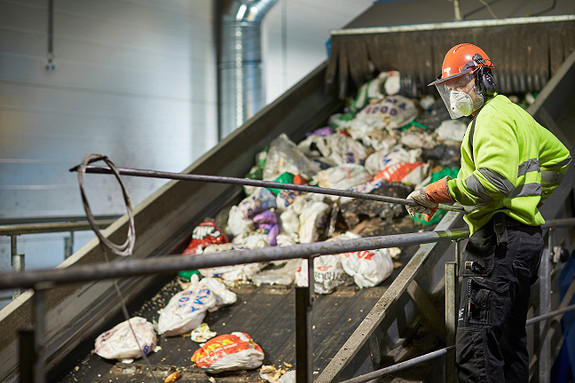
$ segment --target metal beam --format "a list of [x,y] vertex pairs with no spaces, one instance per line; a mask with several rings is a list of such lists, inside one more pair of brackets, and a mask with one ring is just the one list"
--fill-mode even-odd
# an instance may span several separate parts
[[341,241],[319,242],[281,247],[270,247],[252,250],[237,250],[221,253],[208,253],[192,256],[172,255],[141,260],[137,259],[120,260],[109,263],[98,263],[67,268],[31,271],[20,273],[0,273],[0,289],[19,287],[33,287],[39,283],[70,283],[173,272],[213,267],[298,258],[305,258],[320,254],[335,254],[345,252],[394,247],[399,247],[438,242],[446,242],[467,237],[470,232],[466,229],[453,229],[455,230],[435,231],[353,239]]

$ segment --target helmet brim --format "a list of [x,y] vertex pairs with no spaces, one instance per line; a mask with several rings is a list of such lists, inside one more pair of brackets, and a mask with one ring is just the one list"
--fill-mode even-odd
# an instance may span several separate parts
[[447,77],[441,78],[441,75],[434,81],[428,84],[427,86],[440,85],[452,80],[463,76],[474,72],[477,68],[478,67],[473,67],[475,68],[467,68],[462,71],[463,72],[457,73]]

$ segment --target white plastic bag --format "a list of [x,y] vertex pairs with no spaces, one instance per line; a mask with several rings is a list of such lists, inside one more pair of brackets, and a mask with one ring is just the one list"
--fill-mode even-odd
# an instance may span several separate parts
[[248,233],[243,233],[237,236],[232,240],[233,244],[241,246],[242,248],[251,249],[256,249],[268,247],[270,246],[270,242],[268,237],[269,236],[263,233],[255,231]]
[[372,174],[376,174],[383,169],[394,164],[407,162],[411,163],[421,161],[421,149],[417,149],[406,151],[401,145],[389,150],[382,150],[375,152],[368,156],[365,162],[365,168]]
[[[250,280],[252,276],[264,267],[266,263],[252,263],[250,264],[243,264],[239,265],[204,268],[198,270],[203,277],[212,277],[221,278],[223,282],[228,286],[234,286],[237,282],[241,282]],[[202,253],[214,253],[237,250],[244,250],[248,248],[241,245],[230,243],[225,244],[216,244],[207,246]]]
[[412,149],[422,148],[431,149],[437,145],[436,141],[433,136],[426,131],[421,131],[417,128],[413,129],[408,129],[404,131],[401,135],[400,142],[406,147]]
[[254,229],[254,224],[252,220],[248,218],[245,218],[243,213],[238,206],[232,206],[229,211],[227,225],[226,229],[226,233],[234,237],[243,233],[248,233]]
[[299,174],[308,180],[320,170],[320,165],[307,158],[297,146],[289,139],[285,133],[283,133],[272,141],[269,149],[266,162],[263,173],[263,180],[274,180],[285,172],[295,174]]
[[363,166],[355,164],[345,164],[323,170],[317,173],[315,179],[320,187],[344,190],[348,190],[357,185],[361,184],[370,180],[372,176],[370,174]]
[[279,285],[283,285],[287,286],[293,283],[295,278],[295,274],[300,265],[300,260],[296,259],[292,259],[287,261],[284,265],[278,268],[270,269],[264,269],[252,277],[252,281],[258,286],[262,284]]
[[[124,361],[142,357],[142,351],[147,354],[154,350],[156,346],[156,336],[153,325],[145,319],[141,317],[133,317],[126,321],[122,322],[111,329],[99,335],[95,341],[95,351],[97,355],[107,359],[116,359]],[[132,331],[130,324],[133,329],[137,338],[137,343]],[[141,349],[137,346],[139,342]]]
[[[367,148],[360,142],[349,136],[336,133],[326,136],[311,135],[299,143],[298,146],[305,154],[312,158],[319,158],[324,162],[332,166],[350,163],[361,164],[367,155]],[[310,149],[311,147],[319,149],[319,153]]]
[[353,278],[355,283],[361,288],[376,286],[390,276],[393,270],[393,262],[388,249],[383,249],[367,250],[363,251],[349,252],[340,254],[342,266],[345,272]]
[[359,129],[353,130],[351,129],[347,131],[351,137],[362,142],[365,147],[371,147],[374,151],[384,150],[388,150],[397,145],[399,138],[398,132],[394,130],[384,130],[373,128],[367,128],[363,130]]
[[261,263],[252,263],[248,264],[229,266],[225,266],[201,269],[199,271],[202,276],[207,277],[217,277],[222,279],[227,286],[235,286],[239,282],[246,282],[251,280],[252,276],[261,270],[265,264]]
[[400,77],[400,73],[396,71],[389,71],[391,72],[387,72],[388,76],[385,81],[384,86],[385,93],[388,95],[395,95],[400,92],[401,88]]
[[299,215],[299,229],[298,231],[300,243],[309,243],[317,241],[325,231],[325,229],[328,225],[329,221],[329,215],[331,208],[327,203],[317,201],[312,203]]
[[237,301],[237,295],[233,292],[227,289],[226,285],[222,282],[216,278],[206,277],[197,282],[196,288],[207,288],[211,290],[215,295],[216,299],[215,305],[207,310],[211,311],[215,311],[221,307],[233,304]]
[[191,359],[201,369],[211,373],[219,373],[225,371],[252,369],[261,366],[264,358],[264,353],[260,346],[247,334],[242,332],[232,332],[234,333],[221,335],[211,339],[194,352]]
[[440,125],[434,132],[437,136],[439,140],[444,141],[450,141],[461,142],[464,136],[467,129],[466,124],[461,121],[457,120],[444,120]]
[[400,128],[412,121],[417,117],[418,111],[413,101],[403,96],[397,95],[387,97],[379,102],[368,105],[357,114],[351,125],[351,130],[362,132],[369,131],[373,129],[387,129],[387,130]]
[[313,194],[303,194],[297,197],[291,205],[280,215],[279,219],[282,233],[287,234],[301,243],[308,243],[313,242],[320,238],[324,233],[329,221],[329,216],[331,208],[328,204],[324,202],[325,196],[311,193]]
[[203,321],[208,310],[216,305],[216,296],[210,289],[202,286],[194,285],[178,293],[172,297],[166,307],[159,311],[160,314],[158,322],[158,332],[167,336],[175,336],[187,333],[200,325]]
[[282,212],[279,217],[281,229],[283,233],[290,235],[299,235],[299,231],[300,223],[298,213],[293,209],[289,208]]
[[[330,294],[339,286],[347,284],[350,279],[343,269],[339,255],[323,255],[318,257],[314,258],[313,262],[314,268],[314,292],[318,294]],[[308,286],[308,264],[307,260],[302,260],[300,267],[296,270],[295,282],[297,286],[303,287]]]

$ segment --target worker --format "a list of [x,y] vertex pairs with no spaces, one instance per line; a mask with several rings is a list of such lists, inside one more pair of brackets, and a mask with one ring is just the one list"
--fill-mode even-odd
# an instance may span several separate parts
[[461,167],[456,179],[447,177],[412,192],[407,198],[416,202],[416,206],[406,206],[410,215],[423,212],[428,220],[436,210],[438,203],[459,203],[466,211],[464,217],[471,234],[460,263],[460,273],[462,280],[456,335],[456,363],[459,382],[529,382],[529,364],[525,326],[531,285],[536,281],[543,247],[543,238],[540,226],[544,220],[539,210],[542,200],[549,198],[567,171],[571,158],[569,151],[551,132],[542,126],[520,107],[503,95],[497,94],[497,83],[493,73],[494,63],[481,48],[469,43],[462,43],[448,50],[443,62],[441,75],[429,85],[435,85],[452,118],[467,116],[472,118],[461,144]]

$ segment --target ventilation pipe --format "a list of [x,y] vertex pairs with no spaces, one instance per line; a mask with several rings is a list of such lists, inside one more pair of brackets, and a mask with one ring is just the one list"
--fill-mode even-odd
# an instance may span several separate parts
[[278,0],[234,0],[232,4],[221,12],[222,17],[221,30],[221,45],[220,61],[218,66],[219,74],[220,115],[219,134],[220,140],[227,136],[243,123],[258,112],[264,104],[265,96],[262,73],[261,24],[264,17]]

